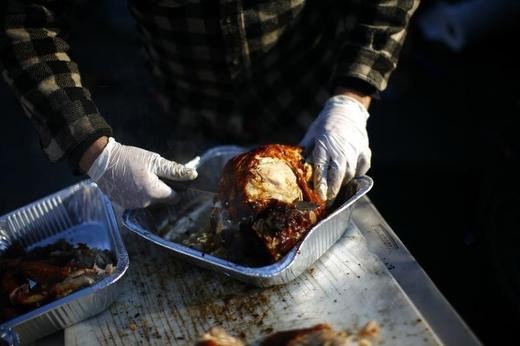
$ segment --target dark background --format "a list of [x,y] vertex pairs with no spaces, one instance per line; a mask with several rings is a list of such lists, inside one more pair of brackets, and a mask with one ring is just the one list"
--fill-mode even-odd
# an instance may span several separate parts
[[[518,165],[520,150],[518,131],[520,108],[519,84],[520,70],[518,54],[514,52],[519,41],[518,11],[506,11],[498,21],[489,16],[470,37],[470,42],[461,50],[455,51],[443,43],[426,40],[419,22],[437,3],[424,1],[413,20],[398,68],[391,78],[389,87],[380,100],[373,103],[369,125],[373,162],[369,174],[375,179],[375,187],[369,195],[384,217],[449,301],[484,343],[494,344],[516,340],[515,331],[520,321],[520,193]],[[157,112],[152,102],[151,82],[144,64],[137,34],[123,1],[108,0],[101,2],[78,1],[77,13],[70,13],[73,24],[69,41],[73,48],[72,55],[79,62],[85,84],[89,86],[100,109],[115,129],[115,137],[126,144],[140,144],[156,124],[153,115]],[[72,175],[67,164],[50,164],[40,149],[36,132],[5,83],[0,83],[0,111],[3,131],[0,137],[0,215],[85,178]],[[147,148],[161,147],[159,136]],[[496,1],[497,9],[507,1]]]

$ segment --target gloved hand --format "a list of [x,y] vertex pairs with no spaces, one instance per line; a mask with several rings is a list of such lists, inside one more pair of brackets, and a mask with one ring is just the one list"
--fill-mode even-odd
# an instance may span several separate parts
[[108,143],[89,169],[88,174],[91,178],[110,199],[126,209],[143,208],[154,202],[172,199],[176,195],[172,189],[159,179],[159,177],[174,180],[191,180],[197,178],[197,171],[193,168],[165,159],[158,154],[136,147],[123,145],[110,138]]
[[332,200],[336,197],[342,185],[346,184],[354,177],[364,175],[370,167],[371,155],[366,128],[366,124],[369,114],[364,106],[356,100],[348,96],[339,95],[329,98],[321,112],[311,125],[300,144],[307,149],[313,149],[309,159],[314,167],[314,187],[323,199]]

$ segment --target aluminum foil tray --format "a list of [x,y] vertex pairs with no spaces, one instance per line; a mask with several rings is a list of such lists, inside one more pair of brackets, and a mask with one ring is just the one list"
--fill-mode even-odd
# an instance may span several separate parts
[[94,182],[84,181],[0,217],[0,254],[16,241],[28,250],[40,246],[51,244],[60,239],[64,239],[73,244],[84,243],[93,248],[106,249],[112,252],[117,261],[114,272],[91,286],[82,289],[23,314],[0,325],[1,337],[0,344],[15,344],[18,337],[20,344],[26,344],[102,312],[114,301],[118,294],[118,280],[123,276],[129,265],[128,255],[120,235],[115,215],[111,203]]
[[[212,194],[192,191],[181,192],[171,204],[162,204],[142,209],[126,210],[123,215],[123,223],[127,228],[150,241],[171,250],[172,254],[184,260],[206,268],[220,272],[245,282],[264,287],[286,283],[297,277],[332,246],[345,232],[349,223],[353,204],[371,189],[373,182],[370,177],[364,176],[354,180],[342,189],[332,208],[332,212],[312,228],[300,242],[277,263],[261,267],[250,267],[238,264],[208,253],[190,245],[189,239],[178,237],[184,233],[193,233],[199,238],[204,236],[204,232],[209,232],[209,214],[212,204]],[[245,151],[245,148],[233,146],[222,146],[211,149],[202,155],[197,165],[199,175],[198,179],[205,179],[204,186],[216,186],[223,168],[227,161],[234,156]]]

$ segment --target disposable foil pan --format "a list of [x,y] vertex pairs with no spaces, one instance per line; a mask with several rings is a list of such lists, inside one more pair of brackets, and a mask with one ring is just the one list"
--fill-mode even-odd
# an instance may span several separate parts
[[112,252],[117,262],[113,273],[92,285],[82,289],[23,314],[0,325],[1,337],[0,344],[16,344],[18,338],[21,344],[26,344],[102,312],[117,298],[117,283],[129,266],[128,255],[120,235],[114,212],[111,203],[94,182],[84,181],[0,217],[0,254],[17,240],[25,249],[29,250],[35,247],[48,245],[62,238],[73,244],[83,243],[93,248],[106,249]]
[[[343,188],[334,205],[330,214],[313,227],[295,247],[281,259],[273,264],[261,267],[250,267],[238,264],[209,254],[161,236],[161,230],[176,210],[184,210],[186,206],[195,204],[197,208],[191,208],[192,214],[182,219],[174,228],[181,231],[183,226],[190,227],[194,225],[187,225],[186,220],[202,227],[207,227],[209,211],[212,203],[211,194],[197,194],[192,191],[181,193],[177,200],[171,203],[141,209],[127,210],[123,213],[123,223],[127,228],[148,240],[172,251],[172,254],[184,260],[206,268],[220,272],[245,282],[264,287],[286,283],[294,279],[304,271],[339,239],[347,228],[352,210],[351,206],[371,189],[373,182],[371,178],[366,176],[355,179]],[[198,179],[206,180],[203,186],[216,186],[225,163],[234,156],[245,151],[243,147],[223,146],[211,149],[201,156],[197,169],[199,173]]]

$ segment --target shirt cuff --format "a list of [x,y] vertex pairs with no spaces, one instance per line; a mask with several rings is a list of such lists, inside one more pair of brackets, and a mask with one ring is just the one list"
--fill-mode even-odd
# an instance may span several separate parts
[[380,93],[375,86],[361,79],[353,77],[349,77],[343,76],[345,77],[340,77],[336,79],[333,83],[333,88],[335,89],[339,87],[350,89],[358,92],[365,95],[372,97],[373,99],[380,100]]
[[85,173],[80,170],[79,166],[79,162],[81,158],[90,145],[94,142],[101,137],[105,136],[110,137],[112,136],[112,132],[110,128],[104,128],[96,130],[87,136],[77,145],[71,150],[67,154],[67,160],[69,165],[73,171],[74,175],[84,175]]

